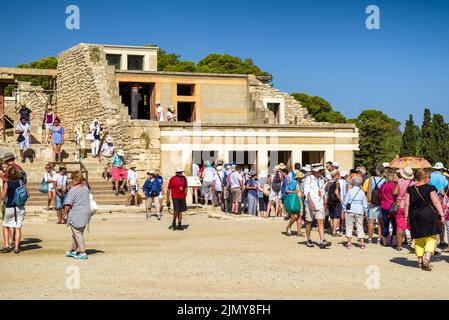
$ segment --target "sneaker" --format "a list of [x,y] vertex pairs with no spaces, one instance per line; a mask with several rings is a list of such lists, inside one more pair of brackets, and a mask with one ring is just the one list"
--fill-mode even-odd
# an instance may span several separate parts
[[157,217],[160,222],[161,220],[161,215],[158,215]]
[[77,255],[78,254],[74,251],[67,251],[66,253],[66,257],[71,258],[75,258]]
[[311,240],[308,240],[306,244],[308,246],[306,247],[313,248],[315,246]]
[[177,225],[176,224],[172,224],[172,225],[171,229],[172,227],[172,231],[176,231],[177,229]]
[[88,260],[88,258],[87,254],[82,254],[84,255],[76,255],[75,254],[74,259],[79,260]]
[[325,249],[331,246],[333,244],[330,242],[325,241],[327,240],[323,240],[320,244],[320,249]]

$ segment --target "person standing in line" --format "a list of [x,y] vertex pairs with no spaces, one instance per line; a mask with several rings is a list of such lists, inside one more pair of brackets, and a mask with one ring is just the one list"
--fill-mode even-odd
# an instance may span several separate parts
[[[396,180],[397,176],[395,170],[390,169],[386,171],[386,181],[380,188],[380,202],[382,214],[383,228],[382,226],[383,232],[383,246],[393,246],[396,239],[397,231],[397,227],[395,215],[389,211],[393,205],[396,201],[396,199],[399,193],[399,186]],[[390,239],[390,223],[392,227],[392,233]]]
[[[15,254],[20,254],[20,244],[22,233],[22,228],[26,213],[25,204],[17,205],[14,201],[16,190],[24,185],[21,179],[21,172],[12,166],[6,170],[6,179],[3,185],[3,191],[0,198],[5,202],[5,211],[3,221],[3,248],[0,249],[0,253],[9,253],[13,250]],[[9,242],[12,237],[14,246]]]
[[155,171],[152,170],[147,173],[148,177],[143,187],[143,192],[145,193],[147,200],[146,200],[148,204],[148,208],[150,212],[154,204],[157,214],[158,220],[160,221],[162,217],[162,207],[161,202],[159,197],[162,191],[162,186],[160,182],[156,177]]
[[261,218],[266,218],[267,216],[267,211],[268,201],[269,201],[268,197],[265,193],[266,188],[269,187],[268,182],[268,177],[266,171],[261,171],[260,175],[259,176],[259,188],[258,192],[259,206],[259,214]]
[[245,188],[247,191],[248,210],[248,214],[253,216],[257,216],[258,191],[259,188],[257,178],[257,174],[254,170],[249,173],[250,178],[245,182]]
[[[18,133],[18,137],[17,141],[19,146],[20,154],[22,161],[22,163],[25,163],[25,151],[30,149],[30,145],[31,133],[30,126],[29,122],[27,122],[25,117],[22,117],[17,125],[16,130],[17,135]],[[33,155],[30,155],[30,161],[32,164],[33,160]]]
[[268,217],[272,216],[271,215],[271,209],[273,208],[273,204],[274,204],[275,212],[275,217],[279,217],[282,213],[281,203],[282,193],[282,180],[281,173],[279,165],[278,165],[274,167],[273,172],[274,172],[272,177],[271,178],[270,183],[271,187],[270,191],[268,207],[267,211],[268,213]]
[[101,136],[101,132],[103,132],[103,128],[100,126],[99,122],[100,121],[95,119],[91,125],[90,128],[90,132],[93,137],[93,141],[91,145],[92,156],[93,158],[97,158],[99,153]]
[[[193,204],[199,204],[199,188],[197,187],[193,187],[192,190]],[[192,177],[200,177],[199,173],[200,171],[200,167],[194,161],[192,164]]]
[[444,212],[438,197],[437,190],[434,186],[429,185],[430,179],[430,174],[424,170],[420,169],[416,174],[417,182],[414,186],[408,188],[405,203],[405,216],[410,225],[411,236],[415,241],[415,253],[418,259],[419,268],[426,271],[431,271],[432,269],[430,262],[436,246],[437,236],[440,232],[439,222],[444,222]]
[[368,218],[369,222],[368,227],[368,231],[369,243],[374,243],[373,236],[374,231],[376,222],[378,223],[378,234],[377,243],[381,245],[382,233],[382,228],[383,224],[382,215],[380,195],[380,188],[386,181],[384,177],[385,168],[381,164],[371,171],[371,176],[368,180],[368,190],[367,194],[368,204]]
[[55,208],[57,212],[58,221],[57,224],[65,224],[64,216],[63,212],[64,206],[64,202],[66,198],[68,190],[68,185],[67,168],[64,164],[59,167],[59,172],[54,176],[56,197],[55,200]]
[[230,214],[232,213],[233,207],[233,203],[232,194],[231,190],[230,177],[233,171],[235,171],[235,166],[228,165],[227,167],[225,181],[224,179],[226,185],[224,189],[225,190],[226,204],[226,209],[225,213],[229,215]]
[[104,179],[109,181],[109,168],[111,165],[113,156],[114,156],[115,151],[115,147],[113,143],[113,138],[109,135],[106,139],[105,143],[103,144],[101,148],[99,157],[99,161],[101,165],[104,169],[103,176]]
[[45,170],[43,178],[44,182],[47,183],[48,187],[48,195],[47,210],[50,211],[54,209],[55,207],[55,200],[56,196],[55,187],[56,182],[55,177],[56,177],[56,173],[52,168],[50,164],[45,165]]
[[336,191],[336,192],[341,204],[341,209],[340,209],[342,213],[341,218],[339,221],[339,225],[340,225],[339,229],[337,233],[340,235],[344,235],[346,230],[345,229],[345,217],[343,214],[345,208],[344,207],[344,201],[347,193],[349,189],[349,184],[347,180],[348,174],[349,173],[345,171],[341,171],[340,174],[340,178],[338,181],[338,187]]
[[202,194],[204,195],[205,207],[206,211],[208,208],[209,202],[212,202],[212,206],[215,206],[214,201],[214,197],[215,177],[217,172],[213,167],[210,161],[206,161],[205,166],[207,167],[203,170],[202,175]]
[[47,144],[49,143],[50,133],[52,129],[54,122],[56,118],[56,115],[53,109],[52,105],[48,105],[47,109],[44,115],[43,122],[46,132],[45,141],[44,143]]
[[127,183],[130,193],[127,200],[126,205],[126,206],[130,206],[133,199],[134,197],[134,205],[135,207],[139,207],[139,193],[138,195],[139,188],[138,181],[138,177],[136,169],[138,167],[134,164],[131,164],[129,169],[127,173]]
[[[167,195],[167,207],[170,207],[170,197],[172,198],[174,211],[173,221],[171,227],[173,231],[177,230],[182,231],[184,230],[182,223],[182,214],[187,211],[187,206],[186,199],[188,191],[188,185],[187,178],[183,175],[184,171],[183,169],[176,169],[176,175],[170,179],[168,186]],[[178,225],[175,223],[178,222]]]
[[313,221],[316,219],[317,221],[320,240],[320,249],[325,249],[331,246],[333,244],[325,239],[324,225],[325,213],[325,207],[326,205],[324,195],[325,192],[324,187],[324,181],[323,177],[324,167],[317,164],[312,167],[313,174],[305,179],[304,183],[305,203],[305,208],[307,247],[315,247],[311,239],[311,234]]
[[[440,201],[443,201],[445,194],[445,190],[448,185],[448,181],[444,175],[443,176],[443,172],[446,170],[442,162],[437,162],[433,168],[433,172],[432,172],[429,184],[435,187],[437,191],[437,193],[440,199]],[[439,245],[438,243],[438,248],[443,249],[447,249],[448,245],[447,244],[444,240],[444,229],[442,228],[441,227],[442,231],[439,235],[438,239]]]
[[[59,163],[63,162],[61,160],[61,148],[65,141],[64,140],[65,131],[61,123],[59,118],[56,118],[54,122],[54,126],[52,128],[52,134],[53,156],[53,162]],[[58,160],[57,162],[56,160],[56,156]]]
[[366,246],[364,242],[365,235],[363,223],[368,211],[368,204],[366,196],[364,192],[361,187],[363,184],[363,178],[357,176],[353,176],[352,183],[353,187],[347,192],[344,203],[345,205],[346,227],[346,236],[348,241],[346,245],[347,250],[352,248],[352,241],[354,225],[356,226],[357,232],[357,237],[360,241],[360,248],[365,250]]
[[407,189],[415,185],[414,177],[414,173],[412,168],[405,168],[400,170],[401,179],[398,181],[399,189],[399,193],[396,200],[399,204],[399,210],[395,217],[397,226],[396,246],[396,250],[402,251],[402,246],[406,230],[409,230],[409,226],[405,214],[405,206],[407,193]]
[[125,158],[124,160],[125,155],[123,150],[118,150],[118,152],[113,156],[112,161],[112,178],[115,184],[115,188],[116,194],[117,197],[120,193],[125,194],[124,189],[126,182],[127,178],[127,173],[124,167],[125,165]]
[[217,166],[215,175],[214,176],[214,188],[213,192],[215,196],[214,197],[214,203],[216,207],[219,206],[222,212],[223,210],[224,212],[224,206],[223,185],[223,179],[224,177],[223,166]]
[[240,214],[241,208],[242,198],[243,182],[243,178],[241,174],[241,168],[240,166],[236,166],[234,171],[231,173],[230,178],[230,188],[232,195],[233,202],[232,209],[232,213],[235,214]]
[[340,192],[341,188],[340,183],[340,174],[337,170],[333,170],[335,171],[330,172],[330,176],[331,180],[327,184],[328,189],[327,194],[327,206],[329,211],[329,215],[331,220],[331,233],[333,237],[342,237],[336,232],[340,226],[340,222],[342,214],[342,202],[340,198]]
[[302,172],[298,171],[295,176],[295,179],[290,182],[286,189],[285,209],[290,218],[290,222],[287,226],[286,231],[287,236],[291,236],[291,228],[296,221],[297,225],[297,237],[304,237],[304,235],[301,231],[302,225],[302,216],[304,208],[302,200],[303,198],[303,190],[301,185],[301,181],[304,177],[304,174]]
[[90,202],[90,189],[84,184],[84,179],[80,172],[74,172],[71,176],[71,178],[73,185],[68,193],[64,203],[64,217],[72,232],[72,245],[70,250],[66,252],[66,256],[78,260],[88,260],[85,244],[84,232],[91,219],[92,213]]

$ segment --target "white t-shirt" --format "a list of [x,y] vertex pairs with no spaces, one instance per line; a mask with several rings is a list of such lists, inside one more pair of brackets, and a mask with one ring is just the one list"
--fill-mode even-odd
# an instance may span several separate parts
[[159,115],[158,121],[160,122],[164,122],[165,121],[164,118],[164,108],[161,106],[160,105],[157,109],[157,111]]
[[192,176],[197,177],[198,177],[200,168],[199,167],[198,165],[194,163],[192,167]]
[[44,173],[44,181],[48,183],[49,192],[54,190],[54,185],[53,181],[56,181],[55,176],[56,178],[56,172],[54,171],[52,171],[52,177],[46,170]]
[[309,194],[311,199],[315,205],[316,210],[320,210],[324,209],[325,182],[324,178],[321,177],[317,179],[315,176],[311,175],[304,180],[304,192],[306,199],[305,203],[309,206],[309,202],[307,199],[307,195]]
[[215,190],[218,192],[222,192],[222,180],[224,177],[224,173],[221,171],[220,171],[214,175],[215,186]]
[[230,178],[229,177],[230,183],[230,188],[232,189],[236,188],[240,188],[241,186],[240,182],[244,181],[242,176],[239,172],[235,171],[236,172],[232,172]]
[[59,174],[58,172],[54,177],[54,181],[56,181],[56,185],[58,190],[62,190],[62,192],[66,192],[67,190],[67,182],[68,178],[67,175],[61,176],[60,172]]
[[101,149],[102,154],[104,157],[111,158],[113,156],[115,148],[115,146],[113,145],[110,146],[108,143],[104,143]]
[[23,124],[19,122],[16,128],[17,131],[23,131],[22,135],[25,137],[28,137],[30,133],[30,126],[27,122],[24,126]]
[[167,114],[167,120],[169,121],[173,121],[174,119],[174,114],[170,111],[168,111]]
[[131,186],[136,186],[138,185],[138,181],[137,172],[130,169],[127,174],[128,176],[128,180]]
[[203,181],[207,182],[211,182],[214,181],[215,177],[216,171],[214,168],[210,167],[211,168],[206,168],[204,169],[202,177],[203,177]]

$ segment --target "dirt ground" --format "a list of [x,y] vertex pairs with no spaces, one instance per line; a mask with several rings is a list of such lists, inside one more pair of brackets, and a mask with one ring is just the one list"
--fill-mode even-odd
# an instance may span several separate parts
[[[343,247],[341,239],[330,239],[335,243],[330,249],[308,248],[304,245],[304,238],[288,237],[282,234],[285,224],[283,220],[265,220],[250,218],[217,219],[202,215],[186,217],[184,223],[189,228],[181,233],[168,230],[171,221],[167,214],[160,223],[153,217],[148,223],[142,215],[132,214],[97,215],[92,222],[87,239],[89,261],[76,261],[63,255],[69,247],[71,236],[69,228],[49,222],[25,221],[24,234],[24,251],[16,257],[13,253],[0,255],[0,299],[172,299],[176,300],[191,299],[348,299],[443,299],[449,297],[449,257],[444,255],[434,260],[434,269],[431,273],[418,270],[415,256],[407,250],[399,253],[392,249],[370,244],[366,250],[355,248],[348,250]],[[73,280],[78,269],[80,289],[73,289]],[[315,231],[312,236],[317,240],[317,235]]]

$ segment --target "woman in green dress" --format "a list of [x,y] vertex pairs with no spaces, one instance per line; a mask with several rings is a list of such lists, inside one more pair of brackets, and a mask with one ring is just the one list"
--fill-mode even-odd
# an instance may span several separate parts
[[297,224],[297,237],[303,237],[304,235],[301,231],[302,224],[303,204],[303,195],[304,197],[303,186],[301,185],[301,181],[304,177],[304,174],[301,172],[299,170],[295,177],[286,188],[286,192],[287,196],[284,202],[284,207],[286,211],[290,218],[289,224],[286,229],[286,236],[292,236],[291,228],[296,221]]

